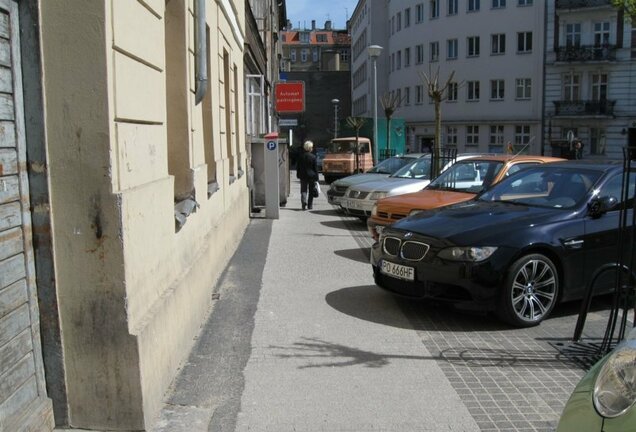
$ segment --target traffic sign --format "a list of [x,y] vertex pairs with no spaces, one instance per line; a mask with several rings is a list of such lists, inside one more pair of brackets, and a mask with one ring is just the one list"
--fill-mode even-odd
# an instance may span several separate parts
[[277,145],[276,141],[268,141],[267,144],[267,149],[271,151],[276,149]]
[[279,122],[279,126],[284,127],[294,127],[298,125],[298,120],[296,119],[280,119]]

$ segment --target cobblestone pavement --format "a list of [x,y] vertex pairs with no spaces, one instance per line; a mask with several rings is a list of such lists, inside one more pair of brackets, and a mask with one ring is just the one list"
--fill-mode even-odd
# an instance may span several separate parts
[[[400,299],[398,303],[432,356],[436,357],[440,367],[483,432],[507,431],[534,432],[554,431],[563,408],[573,389],[585,373],[587,366],[594,362],[596,355],[591,348],[602,337],[607,322],[609,298],[597,298],[595,308],[588,317],[585,332],[580,344],[574,345],[570,341],[578,315],[580,302],[558,305],[552,316],[537,327],[522,329],[509,327],[493,317],[460,313],[448,307]],[[367,256],[372,242],[364,223],[357,219],[341,215],[346,227]]]

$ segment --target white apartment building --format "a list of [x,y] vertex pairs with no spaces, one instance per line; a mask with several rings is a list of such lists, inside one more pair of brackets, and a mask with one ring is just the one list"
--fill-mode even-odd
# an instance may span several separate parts
[[623,13],[611,6],[611,0],[589,0],[585,1],[561,0],[549,0],[547,4],[546,36],[547,40],[545,93],[545,116],[544,124],[546,140],[556,153],[569,146],[572,138],[578,139],[583,145],[583,157],[588,158],[623,158],[622,149],[629,142],[636,140],[636,87],[634,82],[636,75],[633,46],[635,35],[629,19],[625,20]]
[[[442,103],[442,138],[444,147],[456,148],[459,152],[505,152],[509,142],[518,150],[536,154],[542,153],[543,75],[545,3],[531,0],[405,0],[387,2],[380,0],[360,1],[352,20],[353,65],[352,79],[354,115],[370,115],[362,108],[373,106],[363,102],[365,95],[371,95],[370,87],[372,66],[362,47],[363,43],[383,45],[384,49],[378,61],[378,94],[389,91],[402,97],[402,105],[394,116],[406,119],[407,144],[412,151],[426,151],[434,140],[434,105],[430,99],[422,75],[439,72],[439,80],[443,85],[451,73],[455,73],[446,101]],[[385,30],[383,38],[374,33],[379,25]],[[366,75],[361,71],[365,61]]]

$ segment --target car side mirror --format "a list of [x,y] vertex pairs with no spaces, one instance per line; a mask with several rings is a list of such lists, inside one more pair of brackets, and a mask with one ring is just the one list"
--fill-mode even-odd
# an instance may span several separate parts
[[618,203],[617,197],[612,196],[605,196],[603,197],[595,198],[591,200],[588,204],[588,214],[593,218],[599,218],[610,210],[614,208]]

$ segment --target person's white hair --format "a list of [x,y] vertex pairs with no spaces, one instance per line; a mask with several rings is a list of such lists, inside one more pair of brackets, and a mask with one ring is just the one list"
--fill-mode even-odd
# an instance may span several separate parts
[[310,151],[312,150],[314,145],[313,142],[308,140],[304,143],[303,147],[305,151]]

